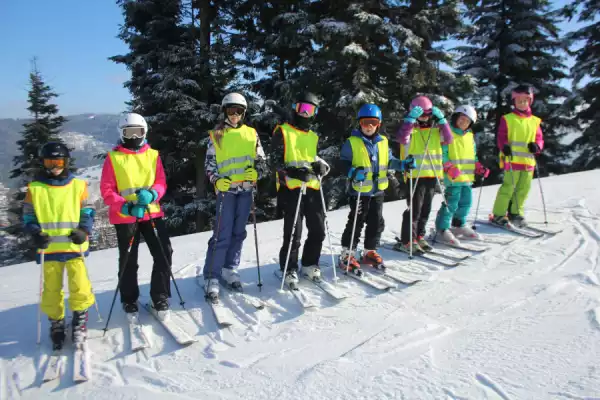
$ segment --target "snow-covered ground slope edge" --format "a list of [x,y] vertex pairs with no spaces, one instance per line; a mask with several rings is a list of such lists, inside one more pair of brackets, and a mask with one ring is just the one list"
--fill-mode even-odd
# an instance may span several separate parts
[[[153,348],[131,354],[125,320],[118,303],[105,338],[94,311],[90,310],[90,341],[93,381],[74,386],[69,361],[60,380],[42,384],[39,367],[46,362],[35,342],[39,268],[32,263],[0,268],[0,398],[77,398],[112,399],[119,398],[172,399],[391,399],[581,399],[600,398],[600,270],[598,266],[600,254],[600,170],[549,178],[543,180],[551,228],[565,228],[560,234],[534,239],[519,238],[509,246],[496,245],[453,269],[443,270],[440,266],[401,262],[403,256],[387,250],[381,251],[386,259],[429,280],[389,292],[380,292],[343,277],[338,283],[351,297],[337,303],[309,284],[302,285],[320,307],[314,311],[304,311],[288,292],[278,293],[278,284],[273,275],[281,239],[282,221],[259,224],[262,294],[256,289],[257,275],[251,225],[243,253],[241,273],[249,294],[262,296],[270,306],[259,312],[236,300],[225,300],[237,319],[234,327],[219,330],[195,280],[196,264],[203,262],[209,233],[174,238],[174,273],[192,319],[182,327],[199,338],[197,343],[182,349],[154,319],[141,312]],[[95,251],[87,263],[102,314],[106,318],[116,283],[116,250]],[[404,201],[385,205],[386,229],[383,240],[390,242],[399,228]],[[347,217],[347,209],[328,214],[336,252]],[[535,181],[527,205],[530,221],[544,221],[538,185]],[[148,297],[151,260],[143,244],[140,261],[141,294]],[[479,218],[491,211],[497,187],[484,188]],[[482,226],[479,231],[505,239],[511,234]],[[325,245],[321,261],[330,263],[329,251]],[[177,310],[179,301],[173,287],[172,307]],[[44,340],[48,328],[44,320]]]

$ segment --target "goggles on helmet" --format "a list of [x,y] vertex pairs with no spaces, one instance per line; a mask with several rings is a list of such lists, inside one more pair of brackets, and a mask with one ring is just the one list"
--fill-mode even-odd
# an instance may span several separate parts
[[60,169],[64,169],[66,165],[67,161],[65,158],[59,158],[55,159],[44,159],[42,160],[44,168],[48,170],[51,170],[56,168]]
[[243,107],[239,106],[230,106],[225,108],[225,112],[227,116],[237,115],[241,116],[244,114],[245,110]]
[[144,128],[140,127],[126,127],[122,129],[122,137],[126,139],[132,139],[143,138],[145,135]]
[[380,120],[376,118],[362,118],[359,120],[359,124],[363,127],[374,126],[376,127],[380,125]]
[[300,114],[304,114],[308,116],[309,117],[311,117],[317,114],[317,108],[315,105],[308,103],[296,103],[294,106],[296,113]]

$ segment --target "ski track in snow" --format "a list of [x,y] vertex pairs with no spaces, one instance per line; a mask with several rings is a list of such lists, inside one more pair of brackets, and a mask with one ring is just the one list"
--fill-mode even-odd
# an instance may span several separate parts
[[[300,392],[303,400],[340,399],[517,399],[532,398],[600,399],[600,348],[594,345],[600,338],[600,208],[595,204],[600,191],[594,187],[600,171],[548,179],[550,227],[561,225],[563,232],[535,239],[519,237],[509,245],[492,244],[489,251],[472,256],[453,270],[421,260],[405,261],[402,254],[384,248],[381,252],[392,268],[424,282],[384,293],[338,273],[337,285],[351,297],[337,302],[308,281],[299,285],[320,308],[313,311],[304,310],[288,290],[281,291],[272,269],[277,268],[281,233],[281,220],[259,225],[262,291],[258,293],[253,239],[245,242],[240,272],[248,294],[261,297],[267,306],[260,311],[223,291],[223,302],[234,314],[235,325],[221,330],[195,279],[210,233],[173,238],[174,256],[173,272],[185,301],[185,311],[173,313],[173,319],[199,342],[186,347],[177,345],[163,326],[142,309],[139,316],[152,347],[131,354],[126,320],[118,304],[105,337],[92,315],[89,324],[93,380],[74,386],[72,354],[67,350],[61,379],[42,384],[39,368],[47,362],[35,345],[35,318],[37,307],[37,267],[28,264],[0,269],[0,400],[49,397],[106,399],[140,397],[151,399],[297,399]],[[93,253],[87,264],[102,313],[107,313],[116,283],[116,272],[102,264],[117,257],[114,250]],[[384,242],[393,242],[405,201],[386,204]],[[327,214],[336,257],[340,249],[339,239],[347,218],[347,209]],[[140,295],[148,297],[151,259],[145,246],[140,247]],[[530,222],[543,227],[543,215],[539,193],[532,191],[527,207]],[[480,215],[490,211],[498,186],[484,188]],[[331,282],[333,276],[327,239],[321,256],[324,275]],[[493,238],[515,237],[509,233],[481,225],[481,232]],[[177,293],[173,289],[172,310],[181,310]],[[434,224],[437,197],[428,227]],[[47,331],[47,321],[43,321],[43,342]]]

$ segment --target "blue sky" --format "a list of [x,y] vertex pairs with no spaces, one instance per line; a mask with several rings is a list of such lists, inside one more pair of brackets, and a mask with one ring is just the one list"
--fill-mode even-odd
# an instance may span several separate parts
[[[59,95],[56,101],[63,115],[86,113],[117,113],[125,110],[125,103],[129,98],[129,92],[122,87],[129,74],[125,67],[109,61],[107,57],[127,53],[127,46],[116,37],[122,20],[121,11],[114,0],[0,0],[0,53],[2,57],[0,64],[0,118],[15,118],[29,116],[26,109],[29,72],[31,68],[31,59],[36,55],[38,67],[46,81]],[[564,5],[567,0],[555,0],[557,6]],[[564,24],[564,28],[569,29],[577,24]]]

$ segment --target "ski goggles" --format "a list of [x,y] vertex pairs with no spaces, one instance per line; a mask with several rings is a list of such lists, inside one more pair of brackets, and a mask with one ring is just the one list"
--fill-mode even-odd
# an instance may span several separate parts
[[297,103],[293,105],[296,112],[296,113],[301,114],[305,114],[309,117],[311,117],[317,114],[318,108],[318,107],[312,104],[308,103]]
[[225,112],[227,116],[237,115],[241,116],[244,114],[245,110],[243,107],[237,106],[233,106],[229,107],[226,107]]
[[380,120],[376,118],[362,118],[359,120],[359,124],[363,127],[367,127],[371,126],[376,127],[380,125]]
[[144,128],[140,127],[126,127],[122,129],[122,137],[126,139],[132,139],[143,138],[145,135]]
[[50,170],[57,168],[58,169],[64,169],[68,161],[64,158],[58,158],[56,159],[44,159],[42,160],[44,168]]

